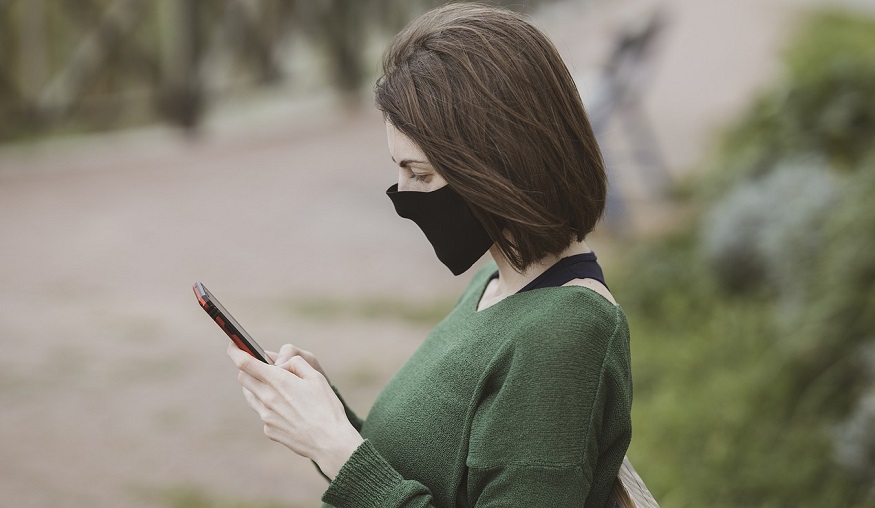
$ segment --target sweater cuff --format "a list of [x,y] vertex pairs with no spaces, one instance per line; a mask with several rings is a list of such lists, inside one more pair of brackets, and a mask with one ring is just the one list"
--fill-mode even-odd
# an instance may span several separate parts
[[405,479],[382,457],[369,440],[365,440],[360,444],[340,470],[323,495],[322,501],[338,508],[355,508],[380,507],[391,494]]

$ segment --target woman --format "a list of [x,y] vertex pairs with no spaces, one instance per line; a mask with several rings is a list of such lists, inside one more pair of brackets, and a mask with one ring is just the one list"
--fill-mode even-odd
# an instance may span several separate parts
[[398,183],[387,191],[399,214],[419,224],[441,261],[458,276],[488,251],[495,261],[477,274],[449,316],[439,324],[379,396],[365,421],[356,417],[336,395],[314,355],[286,344],[275,356],[276,366],[259,363],[232,345],[227,352],[237,366],[246,401],[261,415],[266,435],[316,463],[330,481],[322,501],[339,508],[452,506],[551,507],[605,507],[630,439],[631,380],[627,321],[606,287],[599,266],[584,240],[602,214],[607,187],[602,158],[572,79],[550,41],[516,13],[482,5],[452,4],[424,14],[395,37],[384,56],[383,73],[375,88],[377,106],[384,114],[390,154],[399,168]]

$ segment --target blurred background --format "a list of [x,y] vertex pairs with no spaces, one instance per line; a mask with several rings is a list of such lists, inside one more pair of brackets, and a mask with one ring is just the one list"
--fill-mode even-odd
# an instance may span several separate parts
[[[264,437],[259,419],[245,404],[220,332],[197,306],[190,287],[201,279],[258,341],[270,350],[290,341],[315,353],[352,406],[364,415],[379,390],[454,302],[469,276],[451,277],[414,224],[398,219],[383,191],[397,178],[370,95],[383,46],[404,23],[440,2],[424,0],[0,0],[0,359],[0,504],[12,506],[253,507],[316,507],[326,485],[311,464]],[[507,3],[526,14],[553,39],[576,79],[609,164],[612,185],[607,216],[590,240],[631,323],[635,391],[633,440],[628,455],[663,507],[875,507],[875,93],[875,0],[548,0]]]

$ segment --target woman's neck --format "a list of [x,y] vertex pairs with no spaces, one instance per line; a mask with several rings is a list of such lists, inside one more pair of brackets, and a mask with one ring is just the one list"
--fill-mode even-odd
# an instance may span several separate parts
[[532,264],[523,273],[519,273],[495,245],[490,248],[489,252],[495,261],[499,272],[498,278],[493,280],[486,289],[478,306],[479,311],[495,304],[507,297],[514,294],[543,273],[561,259],[570,256],[590,252],[590,250],[584,241],[574,242],[558,255],[546,257]]

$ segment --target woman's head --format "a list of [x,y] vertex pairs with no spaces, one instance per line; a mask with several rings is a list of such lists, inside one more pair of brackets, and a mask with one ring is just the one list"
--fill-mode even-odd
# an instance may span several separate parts
[[574,240],[582,240],[594,227],[605,207],[606,183],[603,160],[571,76],[550,40],[515,12],[477,4],[451,4],[429,12],[414,21],[394,38],[383,57],[383,74],[375,88],[376,103],[389,123],[419,146],[433,167],[468,204],[508,260],[519,270],[546,256],[559,254]]

